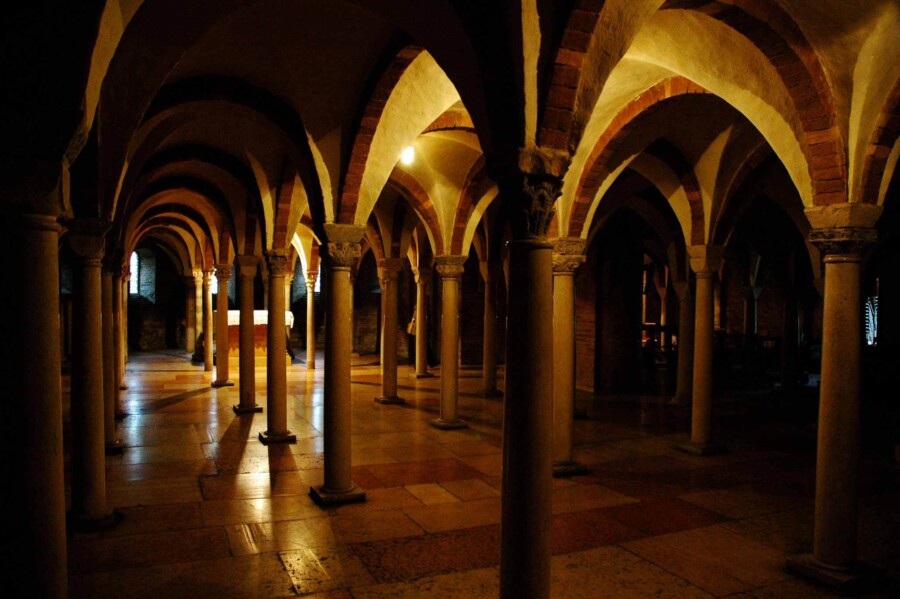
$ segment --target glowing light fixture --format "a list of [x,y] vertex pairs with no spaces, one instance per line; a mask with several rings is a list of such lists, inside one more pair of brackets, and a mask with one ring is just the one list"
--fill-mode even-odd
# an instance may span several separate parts
[[405,165],[411,165],[415,157],[415,149],[411,146],[407,146],[401,153],[400,158],[401,162]]

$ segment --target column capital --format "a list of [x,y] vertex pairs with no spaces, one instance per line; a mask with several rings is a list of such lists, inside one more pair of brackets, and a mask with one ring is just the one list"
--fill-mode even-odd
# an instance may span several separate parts
[[552,261],[554,274],[574,274],[581,265],[585,262],[586,258],[584,252],[586,244],[586,240],[579,238],[567,237],[569,238],[558,238],[553,241],[553,252]]
[[437,272],[442,279],[460,278],[464,271],[464,265],[468,256],[454,255],[435,256],[435,263]]
[[687,249],[690,260],[691,269],[701,278],[711,277],[721,268],[724,249],[722,246],[703,245],[689,245]]
[[419,285],[427,285],[431,279],[432,275],[432,270],[429,268],[424,267],[420,268],[413,268],[412,270],[416,284]]
[[361,244],[357,242],[329,242],[325,244],[327,255],[332,266],[338,268],[350,268],[356,264],[360,257],[361,253]]
[[387,258],[379,260],[378,266],[382,272],[382,277],[387,280],[396,281],[404,264],[404,260],[400,258]]
[[236,261],[238,266],[238,273],[239,277],[255,277],[258,271],[259,265],[259,257],[252,255],[241,255],[236,257]]
[[228,281],[231,277],[231,264],[217,264],[216,266],[215,275],[220,284]]
[[198,269],[192,270],[192,276],[194,280],[194,285],[199,286],[203,284],[204,276],[203,272]]
[[202,270],[202,283],[204,286],[208,286],[211,284],[214,272],[213,270]]
[[111,222],[98,218],[70,219],[66,224],[69,231],[68,237],[70,247],[79,258],[90,261],[96,261],[98,265],[104,254],[105,236],[111,226]]
[[691,290],[690,283],[686,281],[672,281],[672,287],[677,297],[680,302],[689,301],[691,296]]
[[318,271],[307,271],[305,275],[305,279],[307,288],[314,288],[318,278]]
[[877,242],[877,230],[873,228],[853,227],[834,227],[836,228],[814,229],[809,234],[809,242],[816,246],[827,262],[830,257],[840,256],[860,258],[863,253]]
[[264,253],[267,267],[270,277],[284,277],[287,270],[287,264],[288,260],[286,251],[282,250],[266,250]]

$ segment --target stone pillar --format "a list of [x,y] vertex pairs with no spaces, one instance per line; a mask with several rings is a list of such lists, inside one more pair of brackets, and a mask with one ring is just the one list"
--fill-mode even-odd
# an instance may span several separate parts
[[266,250],[265,255],[268,268],[268,283],[269,287],[268,302],[267,349],[267,431],[259,433],[259,440],[266,445],[276,443],[296,443],[296,436],[287,427],[287,368],[285,308],[284,279],[287,266],[287,256],[285,250]]
[[123,443],[117,436],[115,420],[118,389],[116,378],[115,342],[114,338],[115,332],[113,309],[114,295],[113,291],[114,279],[111,267],[108,263],[102,274],[102,337],[103,371],[104,421],[105,453],[109,455],[120,455],[123,451]]
[[104,395],[101,278],[101,259],[103,255],[104,236],[110,224],[97,218],[71,221],[69,240],[71,248],[81,262],[76,295],[73,334],[71,393],[72,455],[72,514],[75,527],[81,529],[91,529],[113,524],[113,514],[106,504],[104,417]]
[[415,331],[416,355],[415,374],[416,378],[430,378],[435,376],[428,371],[428,305],[427,296],[432,274],[431,269],[421,267],[414,270],[416,289]]
[[213,368],[213,330],[212,299],[211,286],[213,271],[203,271],[202,287],[203,301],[203,322],[204,344],[204,371],[208,372],[212,372]]
[[216,317],[216,357],[215,361],[216,371],[216,378],[211,385],[216,388],[234,385],[233,381],[229,380],[229,353],[230,355],[228,328],[228,282],[231,276],[231,264],[218,264],[215,273],[218,285]]
[[564,477],[587,473],[587,467],[573,460],[573,428],[575,389],[575,295],[574,277],[577,270],[585,260],[584,252],[586,241],[578,238],[563,238],[555,240],[552,257],[553,279],[553,310],[552,314],[553,348],[552,358],[553,370],[553,476]]
[[547,241],[546,234],[553,211],[553,204],[561,192],[563,164],[556,158],[523,153],[519,157],[520,168],[528,167],[531,173],[513,172],[499,181],[501,197],[510,208],[513,241],[508,242],[509,264],[506,394],[504,404],[500,582],[500,596],[505,599],[524,597],[548,598],[550,586],[550,567],[553,412],[553,354],[547,350],[553,347],[552,245]]
[[131,272],[126,270],[124,273],[122,283],[123,289],[122,300],[123,298],[122,315],[122,329],[123,341],[122,345],[123,373],[123,382],[124,380],[125,366],[129,357],[129,327],[128,314],[130,294],[130,288]]
[[[127,385],[125,379],[125,368],[128,337],[127,336],[127,316],[126,312],[129,294],[127,275],[121,272],[115,283],[117,293],[116,298],[116,306],[115,324],[117,341],[116,354],[117,381],[119,390],[127,390]],[[121,394],[119,394],[116,411],[118,417],[124,417],[124,408]]]
[[238,287],[240,318],[239,327],[239,404],[233,407],[233,411],[237,414],[244,414],[262,412],[262,407],[257,405],[255,399],[254,299],[254,282],[258,267],[258,258],[254,256],[238,256],[236,260],[238,265]]
[[502,393],[497,388],[497,357],[498,351],[496,313],[495,281],[492,270],[492,264],[487,261],[483,261],[479,264],[484,283],[483,349],[483,393],[485,397],[502,397]]
[[195,352],[197,335],[196,304],[196,294],[194,276],[184,276],[185,288],[185,351],[192,354]]
[[403,259],[397,258],[389,258],[380,260],[382,288],[382,357],[381,361],[382,391],[381,395],[375,398],[376,402],[389,405],[406,403],[397,394],[397,342],[398,320],[398,292],[397,285],[400,271],[403,265]]
[[859,448],[861,357],[862,342],[861,263],[864,251],[876,241],[875,223],[882,209],[877,206],[849,204],[808,209],[806,213],[813,227],[808,240],[819,248],[825,264],[821,376],[818,427],[814,534],[812,554],[790,558],[788,568],[838,587],[851,588],[872,572],[857,562],[857,487]]
[[6,593],[60,599],[67,597],[67,560],[61,388],[58,243],[60,228],[54,216],[5,212],[0,219],[0,297],[5,310],[0,341],[0,361],[12,376],[4,379],[6,397],[2,407],[3,425],[0,483],[4,538],[0,545]]
[[429,421],[432,426],[444,430],[466,428],[467,424],[458,418],[458,380],[459,358],[459,289],[460,281],[467,256],[446,255],[435,257],[436,269],[441,279],[442,287],[441,355],[441,382],[440,417]]
[[681,450],[698,455],[711,455],[722,451],[724,447],[712,441],[713,344],[714,316],[714,292],[715,278],[721,264],[722,256],[722,248],[717,246],[689,246],[690,264],[697,278],[696,289],[694,346],[691,439],[689,443],[677,446]]
[[314,270],[306,272],[307,303],[306,316],[306,342],[307,370],[315,370],[316,333],[315,320],[315,298],[314,296],[315,286],[318,276],[318,272]]
[[[204,323],[203,304],[204,300],[203,281],[204,277],[203,272],[199,270],[193,271],[194,287],[194,321],[196,325],[196,338],[199,339],[199,335],[203,331]],[[195,344],[195,349],[192,358],[192,362],[201,363],[204,361],[204,356],[201,352],[201,348],[199,344]]]
[[352,346],[352,312],[350,270],[360,257],[360,240],[365,232],[365,227],[326,223],[324,227],[327,236],[326,253],[328,311],[326,317],[324,392],[324,479],[323,485],[310,487],[310,495],[317,504],[325,506],[352,502],[365,501],[365,493],[352,481],[351,472],[352,461],[351,446],[351,380],[350,373]]
[[673,287],[678,298],[679,313],[678,320],[677,375],[675,395],[671,401],[676,404],[686,404],[691,400],[693,383],[694,329],[694,322],[695,318],[693,296],[689,282],[685,281],[674,282]]

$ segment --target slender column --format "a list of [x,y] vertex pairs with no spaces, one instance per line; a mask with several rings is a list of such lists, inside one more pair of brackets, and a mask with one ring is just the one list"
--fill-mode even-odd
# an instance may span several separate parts
[[125,364],[127,364],[129,356],[129,327],[128,314],[130,294],[130,287],[131,273],[127,269],[124,273],[122,283],[123,289],[122,300],[123,298],[122,313],[122,326],[121,330],[123,337],[122,350],[123,368],[123,379],[124,381]]
[[441,279],[442,287],[441,355],[441,380],[440,417],[429,421],[432,426],[444,430],[466,428],[468,425],[458,417],[458,380],[459,358],[459,285],[467,257],[446,255],[435,257],[436,269]]
[[213,271],[203,271],[202,287],[203,301],[203,310],[204,362],[204,371],[208,372],[212,372],[213,368],[213,339],[214,334],[213,330],[212,299],[211,286]]
[[7,214],[0,217],[0,298],[5,309],[0,340],[0,360],[12,375],[4,379],[6,400],[1,408],[3,425],[0,485],[2,489],[3,540],[0,544],[6,593],[61,599],[67,596],[67,561],[61,396],[58,246],[60,228],[53,216]]
[[431,269],[421,267],[414,270],[416,289],[415,333],[416,353],[416,378],[432,378],[434,375],[428,371],[428,309],[427,294],[432,274]]
[[115,364],[114,317],[113,316],[113,273],[110,269],[109,260],[102,274],[101,290],[102,300],[102,335],[103,373],[104,421],[105,453],[109,455],[117,455],[123,453],[123,443],[117,436],[115,420],[115,412],[118,390],[116,383]]
[[552,257],[553,279],[552,297],[553,305],[552,318],[553,352],[553,474],[556,478],[586,473],[588,468],[573,460],[573,428],[575,389],[575,297],[574,278],[577,270],[585,260],[584,254],[585,240],[577,238],[563,238],[555,240]]
[[254,256],[239,256],[236,258],[238,265],[238,286],[240,317],[239,328],[239,404],[233,407],[233,411],[238,414],[262,412],[262,407],[257,405],[255,399],[255,360],[254,337],[254,282],[258,267],[258,258]]
[[668,270],[665,266],[658,268],[654,280],[654,284],[660,299],[660,314],[658,322],[660,331],[659,344],[660,349],[664,352],[668,351],[669,336],[666,331],[668,316],[667,312],[668,284],[669,283]]
[[695,318],[693,296],[689,282],[685,281],[674,282],[673,287],[678,298],[679,313],[678,320],[678,347],[676,391],[671,403],[680,404],[687,404],[692,398],[693,374],[694,336],[694,322]]
[[215,273],[218,285],[216,319],[216,378],[212,383],[213,387],[235,386],[233,381],[229,380],[229,353],[230,355],[228,328],[228,282],[231,276],[231,264],[218,264]]
[[485,397],[502,397],[502,393],[497,388],[497,355],[498,354],[496,312],[495,285],[491,262],[483,261],[479,264],[484,283],[483,349],[483,393]]
[[[196,339],[199,340],[200,333],[203,331],[204,324],[203,305],[204,298],[203,285],[203,273],[199,270],[193,270],[194,288],[194,303],[193,301]],[[205,360],[202,352],[202,348],[199,343],[195,343],[195,349],[192,358],[192,362],[197,363],[201,363]]]
[[287,263],[287,254],[282,250],[266,250],[265,255],[268,268],[268,283],[269,287],[268,302],[267,349],[267,431],[259,433],[259,439],[263,444],[284,443],[296,443],[296,436],[287,427],[287,367],[285,308],[284,279]]
[[307,370],[315,370],[316,333],[315,326],[315,298],[314,296],[315,286],[318,276],[318,271],[311,270],[306,273],[307,302],[306,319],[306,340]]
[[553,354],[548,349],[553,347],[552,245],[547,241],[546,234],[553,211],[552,207],[561,190],[563,164],[554,158],[522,152],[519,157],[520,168],[527,167],[535,172],[514,172],[500,180],[500,194],[511,207],[513,240],[508,243],[509,260],[506,398],[504,404],[500,582],[500,594],[503,599],[549,597],[550,581],[551,499],[553,448]]
[[715,246],[689,246],[691,268],[696,272],[696,294],[692,406],[692,426],[690,443],[679,445],[678,449],[698,455],[709,455],[721,452],[724,448],[712,441],[713,340],[714,314],[714,293],[715,277],[721,263],[722,248]]
[[110,224],[97,218],[70,221],[69,241],[74,252],[81,260],[75,304],[73,336],[71,395],[72,447],[72,514],[76,528],[90,529],[114,523],[113,514],[106,503],[104,416],[104,396],[101,279],[101,259],[103,255],[104,236]]
[[364,227],[326,223],[324,227],[328,240],[326,244],[327,291],[328,305],[326,328],[324,386],[324,481],[322,485],[311,487],[309,494],[316,503],[323,506],[353,502],[365,501],[367,495],[352,481],[351,472],[352,461],[351,444],[351,380],[350,373],[352,346],[352,331],[353,313],[351,299],[350,269],[360,257],[360,240],[365,232]]
[[[125,274],[120,274],[115,281],[115,289],[117,293],[115,297],[116,306],[115,325],[117,341],[116,354],[117,383],[120,390],[127,390],[127,385],[125,379],[125,371],[127,339],[127,319],[126,310],[129,292],[127,280]],[[119,393],[116,410],[118,417],[124,417],[124,407],[122,403],[122,395]]]
[[[813,228],[809,238],[823,256],[825,266],[821,376],[818,427],[814,534],[812,555],[801,555],[788,561],[789,568],[839,587],[851,588],[872,572],[857,562],[857,480],[858,476],[862,329],[861,276],[862,255],[876,240],[875,222],[881,210],[878,206],[865,206],[860,210],[848,205],[806,210]],[[850,225],[833,228],[836,223]]]
[[196,308],[196,293],[193,276],[184,276],[185,286],[185,320],[186,324],[185,329],[185,351],[192,354],[195,352],[197,333]]
[[382,358],[381,362],[382,390],[381,395],[375,398],[376,402],[383,404],[402,404],[406,402],[397,395],[397,362],[398,296],[397,283],[400,270],[403,265],[403,259],[395,258],[381,259],[382,281]]

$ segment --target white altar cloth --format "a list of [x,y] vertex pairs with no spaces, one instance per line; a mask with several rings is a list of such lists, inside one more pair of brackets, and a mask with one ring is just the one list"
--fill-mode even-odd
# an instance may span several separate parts
[[[254,310],[253,325],[266,325],[268,321],[268,310]],[[228,326],[238,326],[240,323],[240,310],[228,310]],[[288,327],[292,329],[294,322],[294,316],[292,312],[286,310],[285,315],[285,322]]]

